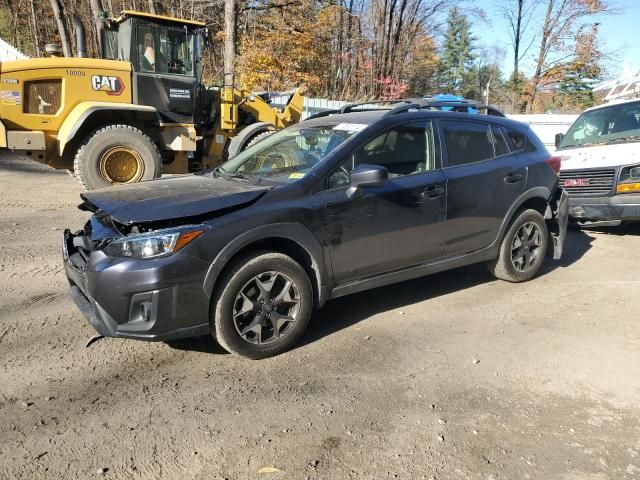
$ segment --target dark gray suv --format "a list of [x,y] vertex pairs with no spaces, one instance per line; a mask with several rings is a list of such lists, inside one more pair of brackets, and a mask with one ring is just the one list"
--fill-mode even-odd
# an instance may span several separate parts
[[389,110],[332,115],[309,120],[276,133],[209,172],[84,193],[81,208],[95,213],[81,231],[64,233],[63,256],[74,301],[101,335],[148,340],[167,340],[211,333],[226,350],[251,358],[261,358],[281,353],[295,343],[306,328],[311,312],[332,298],[482,261],[496,277],[513,282],[528,281],[538,272],[546,256],[560,257],[567,225],[567,200],[563,189],[558,186],[559,159],[550,155],[536,136],[525,125],[500,117],[425,110],[418,105],[400,104]]

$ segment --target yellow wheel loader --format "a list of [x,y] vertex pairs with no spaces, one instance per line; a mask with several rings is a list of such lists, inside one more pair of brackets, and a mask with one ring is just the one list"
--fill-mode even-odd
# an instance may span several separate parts
[[[202,66],[200,56],[208,35],[205,23],[125,10],[118,18],[106,20],[101,29],[102,59],[50,57],[7,62],[0,64],[0,146],[23,154],[53,167],[71,170],[86,189],[92,189],[153,179],[164,173],[185,173],[215,166],[269,133],[300,121],[303,99],[300,88],[291,93],[288,104],[281,110],[270,106],[266,96],[232,88],[205,88],[201,82]],[[84,27],[75,17],[78,57],[84,57]]]

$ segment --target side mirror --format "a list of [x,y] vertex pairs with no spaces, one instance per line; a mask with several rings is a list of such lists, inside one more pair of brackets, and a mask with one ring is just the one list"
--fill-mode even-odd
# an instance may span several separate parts
[[362,195],[363,191],[362,190],[363,187],[371,187],[383,185],[388,179],[388,169],[382,166],[367,164],[360,164],[351,173],[350,187],[347,191],[348,198],[356,198]]
[[563,133],[559,133],[555,135],[555,147],[558,148],[562,141],[564,137],[564,135]]

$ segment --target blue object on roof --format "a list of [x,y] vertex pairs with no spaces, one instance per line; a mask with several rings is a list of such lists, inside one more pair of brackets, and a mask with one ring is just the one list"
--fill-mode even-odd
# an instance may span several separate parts
[[[455,102],[466,103],[468,102],[463,96],[459,96],[450,94],[437,94],[431,97],[424,97],[431,99],[435,101],[444,102],[451,102],[453,105]],[[480,114],[480,111],[468,104],[467,109],[467,113],[474,114]],[[439,106],[438,109],[445,111],[452,111],[456,108],[456,104],[451,106]]]
[[465,100],[463,96],[458,96],[450,94],[437,94],[432,97],[434,100],[441,101],[463,101]]

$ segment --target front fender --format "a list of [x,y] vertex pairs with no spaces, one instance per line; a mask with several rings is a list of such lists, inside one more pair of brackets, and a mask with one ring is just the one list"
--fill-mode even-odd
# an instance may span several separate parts
[[158,113],[155,108],[150,106],[105,102],[82,102],[75,107],[69,114],[64,121],[59,130],[57,138],[58,142],[58,154],[62,156],[66,147],[75,137],[82,126],[94,113],[101,111],[107,111],[112,112],[116,111],[133,112],[138,112],[154,116],[159,119]]
[[206,274],[203,286],[206,294],[210,296],[222,271],[232,258],[243,249],[256,242],[269,239],[283,239],[293,241],[305,250],[311,259],[311,267],[315,273],[317,285],[317,305],[321,306],[326,301],[327,281],[330,276],[326,269],[327,263],[324,257],[324,251],[318,239],[306,228],[300,224],[290,223],[264,225],[248,231],[237,237],[223,248],[213,261]]

